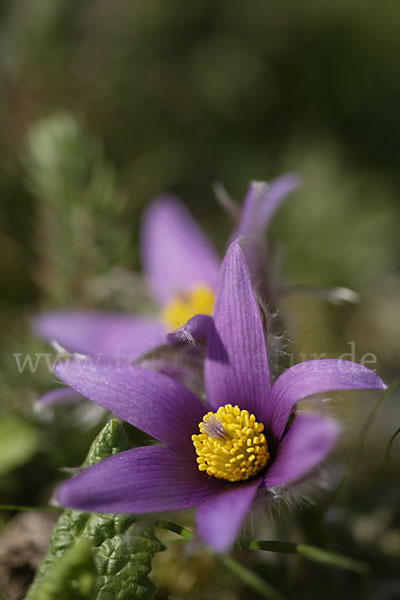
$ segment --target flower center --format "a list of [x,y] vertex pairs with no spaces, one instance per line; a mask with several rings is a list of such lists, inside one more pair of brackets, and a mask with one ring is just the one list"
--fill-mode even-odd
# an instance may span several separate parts
[[269,457],[267,442],[263,431],[265,425],[257,422],[255,416],[246,410],[242,410],[237,406],[228,404],[219,408],[216,413],[208,412],[199,425],[200,434],[192,435],[192,440],[198,457],[197,462],[200,471],[206,471],[208,475],[234,482],[246,480],[254,476],[267,464]]
[[199,284],[187,291],[176,296],[163,308],[162,315],[162,319],[170,331],[174,331],[183,325],[192,317],[197,314],[204,314],[211,315],[213,307],[215,294],[213,290],[206,284]]

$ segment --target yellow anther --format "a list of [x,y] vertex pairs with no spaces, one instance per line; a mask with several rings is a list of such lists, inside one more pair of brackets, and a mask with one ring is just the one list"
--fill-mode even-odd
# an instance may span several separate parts
[[178,329],[188,321],[192,317],[197,314],[203,314],[212,315],[215,293],[207,284],[199,284],[175,297],[163,308],[162,315],[162,319],[169,330],[174,331]]
[[263,432],[264,427],[262,423],[257,422],[255,416],[246,410],[242,410],[237,406],[228,404],[219,408],[215,413],[209,412],[203,417],[203,421],[199,425],[199,434],[192,435],[192,440],[198,457],[197,461],[199,470],[203,471],[212,476],[234,482],[246,480],[256,475],[266,466],[269,456],[267,441]]

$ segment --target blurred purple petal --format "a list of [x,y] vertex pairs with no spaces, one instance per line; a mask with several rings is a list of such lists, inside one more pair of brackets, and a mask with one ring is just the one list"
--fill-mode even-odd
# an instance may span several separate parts
[[149,446],[132,449],[115,455],[103,460],[63,483],[56,492],[56,498],[61,505],[87,511],[110,513],[143,513],[188,508],[196,506],[222,491],[224,484],[214,478],[208,478],[198,471],[194,456],[177,452],[162,446]]
[[220,261],[215,251],[206,237],[185,207],[178,199],[172,196],[163,196],[153,201],[146,210],[143,219],[141,237],[141,243],[143,267],[153,294],[160,304],[164,304],[176,293],[202,283],[208,285],[214,289],[217,283]]
[[240,214],[241,210],[238,204],[234,201],[225,188],[221,182],[216,182],[213,186],[213,190],[217,201],[223,209],[230,220],[235,227],[237,227],[240,221]]
[[196,519],[197,529],[202,540],[217,552],[222,552],[227,550],[232,544],[237,536],[243,522],[250,509],[261,481],[259,477],[258,479],[242,485],[211,498],[199,506],[196,513]]
[[276,211],[284,199],[301,184],[301,179],[296,173],[289,173],[275,179],[270,182],[268,191],[260,211],[260,221],[265,229],[269,224]]
[[265,182],[257,181],[252,181],[244,201],[239,226],[237,233],[238,236],[242,235],[247,236],[258,232],[263,229],[263,225],[259,221],[259,215],[261,207],[269,189],[269,185]]
[[37,398],[35,402],[36,405],[41,407],[48,406],[54,406],[75,404],[83,400],[82,395],[75,391],[69,387],[60,387],[49,391]]
[[260,236],[240,238],[240,243],[250,276],[253,287],[259,298],[271,304],[275,293],[273,285],[273,279],[270,274],[271,262],[266,260],[267,252],[267,239]]
[[200,399],[176,381],[162,374],[131,365],[111,363],[107,364],[87,358],[83,360],[73,360],[58,364],[55,368],[55,373],[66,383],[83,395],[125,421],[172,447],[181,448],[194,452],[190,436],[195,432],[207,409]]
[[196,393],[202,394],[204,386],[203,381],[203,373],[205,350],[204,345],[196,344],[171,344],[157,347],[151,352],[142,357],[136,364],[141,367],[162,373],[174,379],[187,387]]
[[264,422],[270,387],[269,369],[262,321],[243,255],[239,244],[236,240],[229,248],[223,262],[213,315],[215,327],[211,329],[207,347],[207,357],[205,363],[205,384],[208,400],[214,408],[230,403],[255,414],[258,421]]
[[177,360],[170,360],[151,358],[143,360],[140,364],[141,367],[147,369],[161,373],[175,380],[184,386],[196,391],[202,388],[201,370],[202,366],[201,357],[193,357],[196,361],[196,365],[189,365]]
[[279,440],[283,433],[290,414],[295,404],[310,395],[342,390],[363,389],[374,389],[383,391],[387,388],[384,383],[376,373],[357,363],[336,359],[319,359],[300,363],[290,368],[278,377],[273,386],[268,408],[267,420],[271,425],[275,440]]
[[281,203],[286,197],[289,194],[300,185],[300,177],[296,174],[287,174],[275,179],[268,184],[264,182],[252,182],[244,202],[238,235],[244,235],[249,236],[258,235],[264,231]]
[[163,342],[165,335],[164,325],[158,319],[150,317],[138,317],[122,314],[104,312],[56,311],[42,314],[36,317],[33,322],[34,329],[39,336],[49,341],[55,341],[68,351],[94,355],[118,356],[127,360],[134,360],[155,346]]
[[167,341],[172,344],[177,343],[185,342],[193,345],[197,342],[203,342],[207,341],[210,330],[213,325],[213,321],[212,317],[208,315],[198,314],[187,321],[186,324],[181,327],[176,331],[167,335]]
[[302,415],[297,415],[284,438],[280,442],[276,456],[263,481],[263,487],[270,487],[289,484],[302,478],[320,463],[321,463],[331,450],[340,432],[339,425],[334,421],[326,418]]

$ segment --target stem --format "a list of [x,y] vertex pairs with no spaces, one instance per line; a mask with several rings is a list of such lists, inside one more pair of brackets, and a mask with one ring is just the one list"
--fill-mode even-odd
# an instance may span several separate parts
[[271,600],[284,600],[284,597],[264,580],[250,570],[245,567],[230,556],[228,555],[222,555],[218,557],[221,563],[227,567],[248,585],[258,592],[262,597]]
[[[245,583],[256,591],[264,598],[268,600],[285,600],[284,597],[264,580],[231,557],[227,555],[216,555],[212,550],[212,549],[206,546],[206,550],[213,555],[226,567],[230,570]],[[194,534],[189,530],[173,522],[164,520],[161,520],[156,523],[156,527],[170,531],[179,535],[188,540],[194,539]]]
[[13,505],[0,505],[0,510],[7,511],[51,511],[56,511],[61,512],[59,511],[65,510],[64,509],[60,507],[46,506],[47,507],[39,506],[33,506]]
[[332,493],[325,505],[321,509],[316,517],[316,525],[320,523],[328,509],[343,491],[346,485],[351,480],[351,476],[356,470],[364,449],[365,442],[369,433],[369,432],[373,425],[378,412],[386,398],[394,391],[398,384],[399,380],[395,380],[383,394],[382,394],[374,405],[367,417],[361,431],[358,445],[350,456],[347,467],[339,483],[336,488]]
[[363,452],[366,439],[373,425],[378,412],[386,398],[394,391],[398,384],[398,380],[394,380],[389,387],[381,396],[376,403],[370,412],[367,418],[361,431],[359,443],[357,448],[354,454],[351,467],[353,471],[357,468],[358,464]]
[[314,546],[289,542],[263,540],[261,541],[251,541],[246,545],[250,549],[267,551],[290,554],[298,554],[312,561],[321,563],[356,572],[360,574],[366,574],[370,568],[368,564],[345,556],[340,554],[330,552]]
[[393,434],[390,439],[388,444],[382,461],[380,466],[376,469],[375,475],[369,487],[372,487],[382,475],[387,465],[392,446],[396,438],[400,432],[400,426]]
[[191,531],[184,527],[170,521],[164,520],[160,520],[156,522],[156,527],[170,531],[177,534],[186,539],[193,539],[194,535]]

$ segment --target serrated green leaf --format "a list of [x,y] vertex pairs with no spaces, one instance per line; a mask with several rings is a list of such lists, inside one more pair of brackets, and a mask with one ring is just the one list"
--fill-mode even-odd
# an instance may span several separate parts
[[[95,596],[96,600],[149,600],[154,594],[155,588],[148,575],[151,569],[151,560],[155,553],[164,549],[151,528],[144,526],[129,515],[96,514],[67,509],[61,515],[52,532],[48,553],[39,568],[33,585],[26,600],[36,600],[35,591],[45,583],[53,564],[61,560],[65,553],[80,540],[88,540],[91,544],[96,573]],[[121,425],[117,420],[110,420],[93,442],[83,466],[90,466],[107,457],[128,449],[128,443]]]
[[113,538],[105,540],[98,548],[95,557],[98,575],[98,589],[97,600],[149,600],[154,596],[155,586],[148,577],[151,567],[151,560],[155,553],[164,549],[163,545],[158,540],[151,529],[142,527],[139,522],[126,529],[124,525],[119,532]]
[[108,457],[123,451],[129,449],[129,444],[122,426],[120,422],[116,419],[112,419],[107,422],[102,431],[100,432],[91,445],[90,449],[82,466],[87,467],[95,464],[101,460]]

